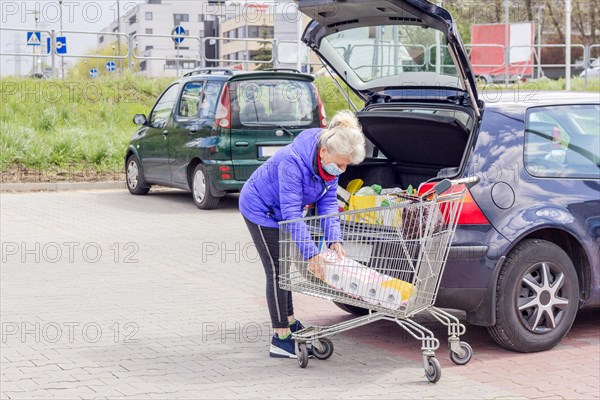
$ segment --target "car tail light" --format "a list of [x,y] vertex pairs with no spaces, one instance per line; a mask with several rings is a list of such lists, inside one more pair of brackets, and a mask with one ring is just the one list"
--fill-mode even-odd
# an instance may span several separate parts
[[227,180],[231,179],[231,175],[227,173],[222,173],[221,175],[221,179],[223,180]]
[[223,128],[230,128],[230,117],[231,113],[230,106],[230,96],[229,87],[226,83],[225,85],[220,103],[218,105],[215,116],[216,120],[216,126]]
[[315,93],[317,101],[317,105],[319,114],[319,119],[320,127],[324,128],[325,127],[327,126],[327,119],[326,112],[324,106],[317,89],[316,85],[313,84],[313,86]]
[[220,166],[219,169],[222,172],[228,172],[232,169],[228,166]]
[[[473,198],[471,194],[464,184],[460,184],[452,187],[447,193],[455,193],[466,189],[466,192],[464,201],[462,211],[457,221],[457,225],[482,225],[489,224],[489,222]],[[429,182],[421,185],[418,191],[418,195],[425,193],[434,186],[438,182]]]

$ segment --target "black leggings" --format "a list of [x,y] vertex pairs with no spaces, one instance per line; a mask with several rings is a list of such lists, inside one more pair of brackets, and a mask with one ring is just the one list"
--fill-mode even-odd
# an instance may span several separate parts
[[289,327],[288,316],[294,315],[292,297],[292,293],[288,291],[279,288],[279,229],[257,225],[244,218],[261,259],[265,271],[266,279],[266,297],[271,320],[273,328],[285,328]]

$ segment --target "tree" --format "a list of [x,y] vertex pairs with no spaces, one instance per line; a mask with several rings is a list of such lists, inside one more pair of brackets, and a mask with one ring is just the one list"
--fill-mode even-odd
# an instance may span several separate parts
[[[263,41],[260,45],[260,49],[256,51],[256,53],[250,58],[254,61],[267,61],[272,60],[272,50],[270,42]],[[259,63],[255,70],[264,70],[269,69],[274,67],[272,62],[264,63]],[[268,39],[268,28],[266,24],[261,27],[261,39],[265,40]]]

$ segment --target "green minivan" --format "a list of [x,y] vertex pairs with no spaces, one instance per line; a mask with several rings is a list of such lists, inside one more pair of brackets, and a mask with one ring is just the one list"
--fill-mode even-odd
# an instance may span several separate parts
[[201,68],[190,72],[174,82],[162,93],[148,116],[139,113],[134,116],[134,123],[140,126],[129,143],[125,157],[127,187],[133,195],[147,194],[152,185],[170,186],[192,192],[194,201],[200,209],[212,209],[217,207],[221,197],[227,193],[238,192],[253,172],[280,148],[290,143],[297,134],[306,129],[326,126],[325,110],[311,76],[291,70],[271,70],[251,72],[243,72],[222,68]]

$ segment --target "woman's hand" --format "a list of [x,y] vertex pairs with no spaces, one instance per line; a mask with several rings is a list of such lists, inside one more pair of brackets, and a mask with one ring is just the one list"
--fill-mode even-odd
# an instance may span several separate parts
[[312,273],[319,279],[324,280],[325,278],[325,267],[324,269],[325,259],[321,254],[318,254],[308,260],[308,270]]
[[340,259],[344,257],[345,257],[345,251],[342,245],[342,243],[338,242],[337,243],[333,243],[330,245],[330,249],[336,252],[338,256]]

